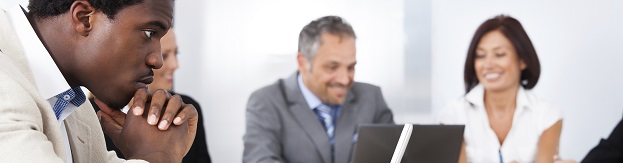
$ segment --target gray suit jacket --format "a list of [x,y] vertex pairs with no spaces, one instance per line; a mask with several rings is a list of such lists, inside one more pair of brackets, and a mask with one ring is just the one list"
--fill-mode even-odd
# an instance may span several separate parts
[[246,110],[246,132],[244,136],[244,151],[243,162],[255,163],[260,162],[318,163],[346,163],[350,162],[354,143],[353,139],[357,133],[358,125],[374,123],[393,123],[393,115],[384,100],[379,87],[368,84],[355,82],[346,97],[340,115],[337,120],[335,130],[335,151],[334,156],[332,160],[331,147],[326,132],[316,115],[309,107],[299,87],[296,73],[283,81],[282,88],[279,81],[254,92],[249,99]]
[[[59,124],[49,102],[41,96],[37,89],[22,47],[4,11],[0,9],[0,162],[67,162],[64,140]],[[87,101],[80,106],[64,121],[74,163],[93,162],[123,162],[124,160],[117,158],[115,153],[106,151],[103,133],[95,113],[90,103]]]

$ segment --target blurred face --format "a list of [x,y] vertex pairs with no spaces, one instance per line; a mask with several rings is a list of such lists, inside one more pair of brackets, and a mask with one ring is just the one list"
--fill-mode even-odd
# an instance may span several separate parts
[[91,24],[91,31],[78,42],[77,54],[81,55],[77,64],[81,64],[78,76],[84,85],[98,98],[111,107],[120,108],[127,104],[133,96],[137,89],[144,88],[154,80],[154,74],[152,70],[162,67],[163,63],[160,40],[167,32],[172,21],[173,0],[146,0],[142,3],[125,7],[111,20],[103,12],[95,12],[89,20]]
[[315,57],[311,63],[300,54],[298,55],[299,66],[299,70],[303,78],[304,84],[318,97],[325,103],[333,105],[338,105],[342,104],[353,82],[356,62],[356,56],[355,39],[351,37],[347,36],[340,37],[339,35],[335,35],[326,33],[321,35],[321,43],[318,49]]
[[475,64],[474,64],[477,77],[480,83],[484,86],[485,90],[492,91],[502,91],[518,87],[519,85],[521,75],[521,71],[525,69],[526,65],[523,61],[519,59],[515,49],[511,42],[498,30],[494,30],[484,35],[478,44],[477,50],[476,51]]
[[164,62],[163,61],[163,66],[159,69],[154,70],[154,79],[153,83],[149,85],[149,90],[154,91],[158,89],[171,90],[173,82],[173,76],[175,71],[178,67],[177,54],[177,46],[175,38],[175,34],[172,29],[163,36],[161,40],[161,44],[162,54]]

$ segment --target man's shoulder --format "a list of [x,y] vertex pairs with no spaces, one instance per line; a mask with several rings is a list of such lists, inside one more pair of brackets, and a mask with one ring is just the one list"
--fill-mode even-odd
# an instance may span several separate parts
[[[8,62],[1,57],[0,58],[0,80],[0,85],[1,89],[0,93],[4,94],[8,94],[26,92],[26,90],[23,85],[23,79],[20,79],[20,76],[15,73],[15,68]],[[2,55],[1,53],[0,51],[0,55]]]
[[21,91],[28,91],[33,89],[35,85],[30,85],[31,83],[25,76],[25,74],[21,74],[22,70],[18,67],[16,65],[8,56],[1,52],[0,53],[0,80],[0,85],[3,89],[2,93],[6,93],[3,91],[10,91],[10,89],[21,89]]
[[250,96],[247,104],[247,108],[253,110],[258,109],[262,110],[266,109],[270,109],[270,110],[284,107],[287,105],[286,98],[290,98],[285,96],[286,90],[281,90],[286,88],[282,85],[280,87],[280,82],[278,81],[271,84],[265,86],[254,91]]
[[380,87],[372,84],[360,82],[354,82],[351,89],[354,93],[361,94],[366,94],[374,92],[375,93],[380,93]]
[[281,87],[279,81],[273,83],[262,87],[254,91],[251,95],[252,99],[254,97],[258,98],[261,97],[265,98],[270,97],[275,97],[278,95],[282,94],[282,85]]

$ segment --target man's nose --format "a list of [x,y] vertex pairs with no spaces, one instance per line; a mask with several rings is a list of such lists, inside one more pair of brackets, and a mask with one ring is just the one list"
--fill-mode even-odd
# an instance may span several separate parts
[[345,86],[349,85],[350,81],[349,73],[347,69],[342,69],[344,70],[340,70],[337,74],[336,79],[335,81],[343,86]]
[[150,68],[157,69],[161,68],[163,65],[163,56],[162,56],[159,43],[156,45],[155,46],[157,50],[155,50],[147,56],[146,61],[146,63]]

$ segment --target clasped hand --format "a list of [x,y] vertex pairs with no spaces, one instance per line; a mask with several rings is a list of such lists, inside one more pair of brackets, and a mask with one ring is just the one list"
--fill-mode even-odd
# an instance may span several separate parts
[[97,114],[105,134],[109,136],[126,157],[130,159],[143,159],[152,162],[180,162],[189,150],[194,140],[197,129],[198,115],[194,106],[190,104],[185,104],[179,95],[172,95],[164,90],[158,90],[152,93],[142,87],[135,94],[131,104],[130,109],[127,115],[119,110],[110,108],[105,104],[97,99],[94,100],[100,109]]

